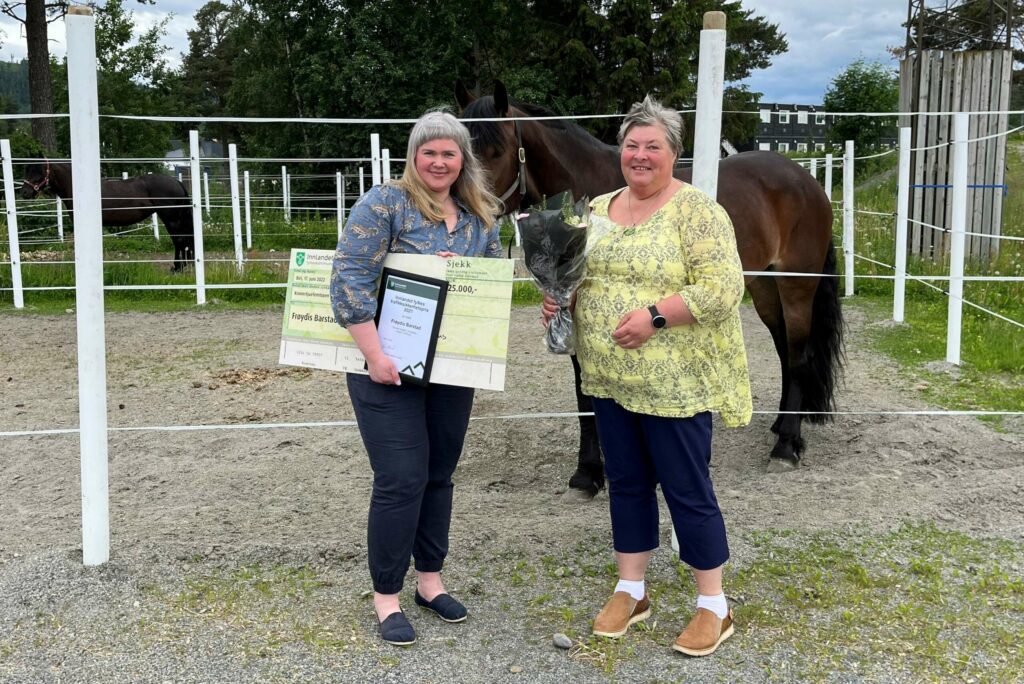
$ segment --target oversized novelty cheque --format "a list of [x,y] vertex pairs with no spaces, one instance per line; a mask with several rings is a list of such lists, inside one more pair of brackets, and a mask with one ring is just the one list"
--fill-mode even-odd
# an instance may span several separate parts
[[[512,292],[513,260],[467,257],[444,258],[430,255],[389,254],[383,264],[387,268],[447,281],[447,294],[430,379],[434,383],[500,391],[504,389]],[[331,305],[329,287],[335,251],[293,249],[291,255],[279,360],[280,364],[366,374],[365,360],[349,333],[336,322]]]

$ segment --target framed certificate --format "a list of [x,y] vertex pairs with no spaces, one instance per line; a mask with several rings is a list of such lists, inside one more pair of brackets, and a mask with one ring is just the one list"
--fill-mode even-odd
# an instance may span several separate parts
[[447,281],[384,267],[378,293],[378,304],[375,319],[382,350],[395,364],[403,381],[424,385],[428,384],[436,348],[448,286]]

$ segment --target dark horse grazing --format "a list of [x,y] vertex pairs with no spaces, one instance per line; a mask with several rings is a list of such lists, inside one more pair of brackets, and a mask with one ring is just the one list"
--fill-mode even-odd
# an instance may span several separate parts
[[[842,360],[842,320],[832,236],[832,208],[822,188],[801,166],[773,152],[747,152],[730,157],[720,162],[717,199],[731,217],[744,270],[826,274],[832,277],[785,276],[781,277],[747,276],[746,285],[758,314],[770,331],[783,369],[780,412],[771,429],[779,436],[770,456],[769,470],[784,470],[797,465],[805,444],[801,434],[801,419],[823,424],[830,416],[782,412],[828,412],[834,407],[834,388]],[[473,138],[473,143],[508,211],[538,203],[542,198],[569,189],[577,196],[595,197],[624,186],[618,148],[603,144],[575,123],[565,120],[506,122],[471,121],[476,119],[554,115],[544,108],[510,100],[504,86],[498,83],[494,96],[475,98],[459,83],[455,93]],[[578,468],[570,480],[570,487],[594,494],[604,485],[604,476],[593,418],[580,418],[581,438]],[[579,366],[573,356],[579,412],[591,412],[590,399],[580,392]],[[678,169],[674,175],[689,183],[692,169]]]
[[[128,226],[148,218],[155,212],[164,224],[175,248],[173,271],[179,271],[194,259],[194,238],[191,200],[182,183],[173,177],[156,174],[149,174],[123,180],[103,180],[101,184],[102,208],[102,224],[106,227],[119,227]],[[32,199],[46,189],[62,199],[68,211],[73,211],[72,173],[70,164],[47,161],[43,163],[34,163],[27,167],[21,193],[23,198]]]

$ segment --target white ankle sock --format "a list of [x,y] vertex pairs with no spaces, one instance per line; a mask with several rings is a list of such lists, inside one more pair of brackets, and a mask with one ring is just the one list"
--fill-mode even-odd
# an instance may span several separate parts
[[615,592],[626,591],[635,600],[639,601],[645,596],[645,580],[633,581],[620,579],[615,588]]
[[710,596],[704,595],[698,595],[697,608],[704,608],[716,614],[720,619],[724,619],[728,614],[728,604],[724,593]]

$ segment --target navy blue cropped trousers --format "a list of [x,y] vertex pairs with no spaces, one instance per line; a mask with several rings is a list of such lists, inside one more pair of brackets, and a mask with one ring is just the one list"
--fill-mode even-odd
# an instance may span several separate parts
[[368,559],[374,590],[385,595],[401,591],[412,555],[417,571],[439,572],[447,555],[453,491],[452,477],[462,451],[474,397],[474,389],[442,385],[417,386],[409,383],[398,386],[377,384],[364,375],[348,374],[347,383],[360,432],[374,476],[368,519]]
[[656,549],[659,544],[659,512],[655,488],[660,483],[680,546],[680,559],[697,570],[709,570],[721,566],[729,557],[725,525],[711,482],[709,468],[711,454],[712,420],[709,411],[687,418],[670,418],[634,413],[610,399],[593,398],[593,405],[599,438],[604,455],[609,491],[614,550],[624,553],[638,553]]

